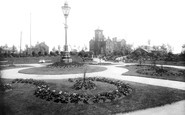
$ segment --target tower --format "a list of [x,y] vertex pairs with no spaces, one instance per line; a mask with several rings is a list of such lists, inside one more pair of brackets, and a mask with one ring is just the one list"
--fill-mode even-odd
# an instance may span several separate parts
[[105,39],[103,34],[103,30],[97,29],[95,31],[95,35],[94,48],[94,54],[97,55],[104,54],[105,52],[105,40],[103,39]]
[[103,30],[97,29],[95,31],[95,41],[102,41],[103,37],[104,37],[103,34]]

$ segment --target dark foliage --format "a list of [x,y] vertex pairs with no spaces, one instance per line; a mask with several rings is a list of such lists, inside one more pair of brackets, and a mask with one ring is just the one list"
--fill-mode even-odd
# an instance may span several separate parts
[[136,72],[140,74],[148,75],[157,76],[164,76],[162,75],[171,76],[185,76],[185,71],[184,70],[180,70],[177,72],[170,71],[169,69],[165,68],[162,66],[161,67],[155,66],[146,66],[146,68],[137,70]]
[[90,80],[86,80],[84,81],[83,79],[79,79],[75,81],[75,83],[72,88],[76,90],[80,90],[83,89],[87,90],[91,90],[96,88],[96,85]]
[[76,67],[80,67],[84,65],[83,63],[75,62],[68,63],[60,62],[56,62],[50,65],[47,66],[50,67],[54,67],[65,68]]
[[75,93],[66,92],[53,90],[50,90],[49,86],[46,82],[42,81],[35,80],[31,79],[16,79],[11,82],[14,83],[26,83],[35,85],[37,88],[34,93],[35,96],[45,100],[48,101],[53,101],[57,103],[78,103],[91,104],[96,103],[109,102],[117,100],[122,98],[132,93],[132,88],[126,84],[125,84],[122,82],[117,80],[117,81],[112,80],[104,78],[98,78],[94,77],[92,78],[87,78],[87,80],[105,82],[110,84],[115,85],[117,86],[117,90],[114,90],[110,92],[105,92],[94,95],[81,94]]

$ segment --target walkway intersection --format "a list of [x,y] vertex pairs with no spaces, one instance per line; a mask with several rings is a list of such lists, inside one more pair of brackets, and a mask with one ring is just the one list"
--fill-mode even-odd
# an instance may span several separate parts
[[[122,73],[124,73],[128,71],[128,70],[124,68],[116,67],[117,66],[123,66],[127,64],[122,63],[119,63],[115,64],[106,66],[100,65],[107,68],[107,70],[99,72],[89,73],[87,73],[87,77],[94,77],[99,76],[104,77],[111,78],[128,81],[146,84],[152,85],[165,87],[178,89],[183,90],[185,90],[185,82],[158,79],[141,77],[136,76],[132,76],[122,75]],[[136,112],[127,113],[124,115],[147,115],[149,114],[154,115],[184,115],[185,113],[185,100],[183,101],[177,102],[173,104],[169,105],[166,105],[162,107],[151,108],[149,109],[136,111]],[[18,71],[23,69],[30,68],[32,67],[23,67],[25,68],[20,68],[4,70],[2,72],[2,78],[6,78],[10,79],[21,78],[30,79],[28,78],[39,79],[61,79],[72,78],[81,77],[84,75],[80,74],[76,74],[58,75],[42,75],[26,74],[18,73]],[[36,67],[40,67],[44,65],[38,64],[25,64],[27,65]],[[166,65],[164,66],[171,67],[185,69],[185,67],[181,66],[172,66]],[[176,111],[175,114],[173,113],[175,112],[168,112],[172,110]]]

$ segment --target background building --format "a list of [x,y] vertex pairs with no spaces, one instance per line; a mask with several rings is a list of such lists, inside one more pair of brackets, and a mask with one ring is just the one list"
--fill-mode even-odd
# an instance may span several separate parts
[[122,39],[118,41],[117,38],[117,37],[112,38],[112,41],[109,37],[106,39],[103,34],[103,30],[97,29],[95,31],[95,37],[89,41],[89,47],[90,51],[94,53],[94,55],[106,55],[113,54],[115,52],[121,52],[119,51],[123,50],[124,46],[126,45],[126,41],[123,39]]
[[105,54],[105,38],[103,34],[103,30],[97,29],[95,31],[95,36],[92,40],[91,38],[89,45],[90,43],[90,52],[91,50],[94,54],[95,55]]

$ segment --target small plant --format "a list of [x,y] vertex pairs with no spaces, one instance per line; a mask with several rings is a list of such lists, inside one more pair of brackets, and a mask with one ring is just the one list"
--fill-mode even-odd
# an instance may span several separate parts
[[12,85],[10,84],[5,84],[4,86],[4,90],[7,91],[8,90],[12,90]]
[[86,65],[84,66],[83,79],[76,80],[76,82],[73,86],[72,88],[76,90],[81,90],[79,89],[85,90],[83,89],[87,90],[91,90],[96,88],[96,86],[92,81],[88,79],[87,81],[86,78],[86,74],[88,69],[88,65]]
[[84,68],[83,80],[83,84],[81,85],[85,85],[85,79],[88,67],[89,66],[85,65]]
[[70,82],[74,82],[74,80],[70,78],[67,80]]

